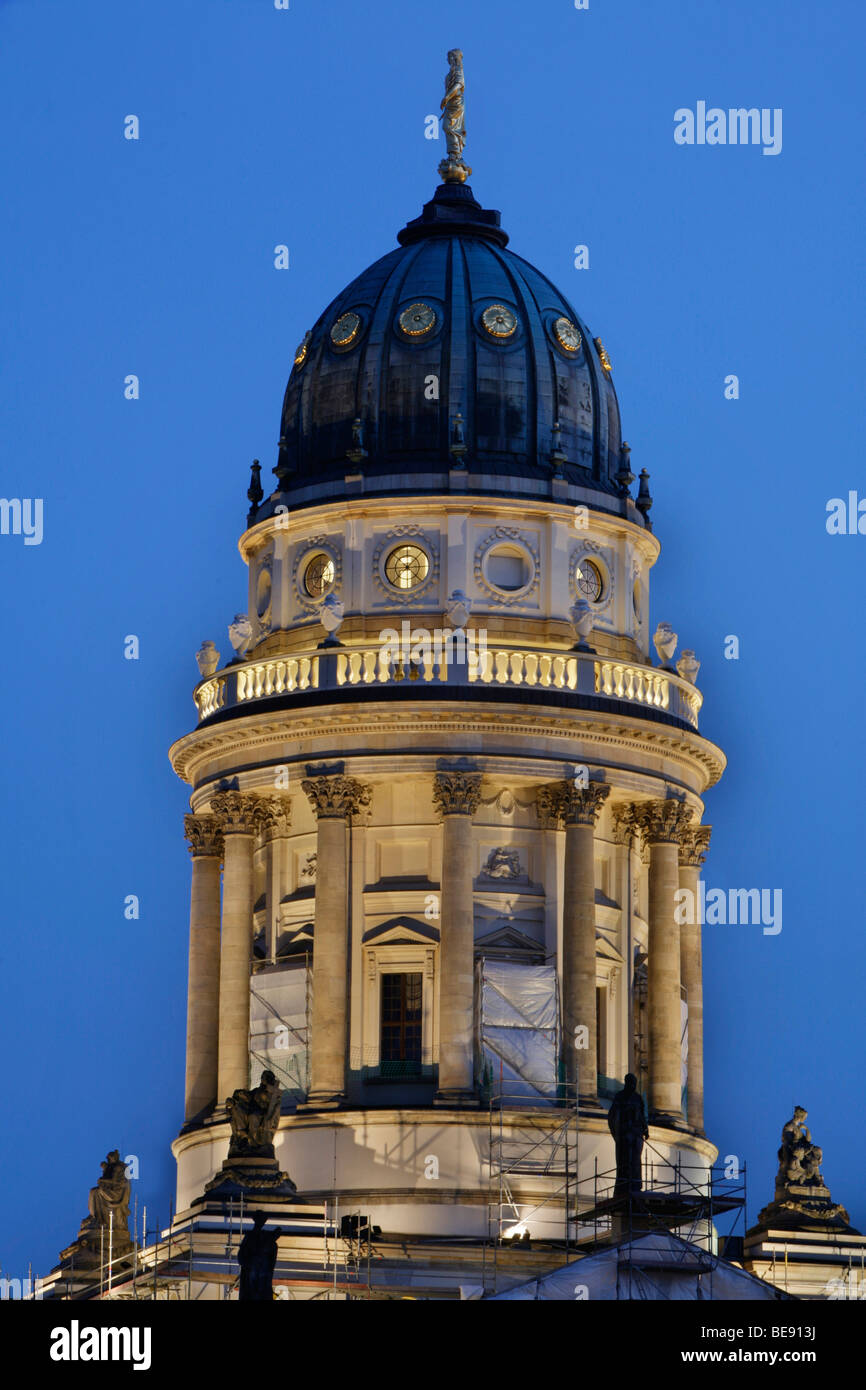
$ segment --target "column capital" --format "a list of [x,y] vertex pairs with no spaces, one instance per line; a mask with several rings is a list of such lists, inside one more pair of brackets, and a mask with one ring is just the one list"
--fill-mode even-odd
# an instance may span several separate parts
[[566,825],[582,825],[595,826],[604,803],[610,794],[611,789],[608,784],[590,781],[586,787],[578,787],[568,782],[563,782],[562,812]]
[[358,813],[361,807],[368,806],[372,798],[372,788],[353,778],[341,775],[332,776],[322,775],[303,780],[301,785],[310,802],[317,819],[346,819]]
[[203,815],[187,814],[184,818],[184,831],[192,857],[207,857],[222,858],[224,847],[222,829],[219,819],[213,815]]
[[693,818],[693,810],[682,802],[674,798],[637,803],[634,807],[634,819],[648,844],[670,843],[681,844]]
[[254,834],[258,826],[262,798],[254,794],[232,790],[217,793],[211,798],[210,810],[221,822],[224,835],[239,834]]
[[698,825],[686,830],[680,843],[679,862],[682,867],[700,867],[704,864],[709,847],[712,830],[712,826],[706,825]]
[[562,803],[562,788],[564,784],[554,782],[539,786],[536,790],[536,812],[541,828],[546,829],[558,829],[560,824]]
[[442,817],[453,815],[473,816],[479,806],[482,774],[475,772],[453,771],[455,772],[437,772],[434,779],[433,798],[438,814]]
[[618,803],[611,807],[614,839],[616,843],[627,845],[640,836],[640,828],[636,821],[635,814],[636,806],[630,803]]
[[536,792],[536,810],[543,828],[558,828],[560,824],[595,826],[604,803],[610,794],[611,788],[607,783],[590,782],[583,788],[565,779],[539,787]]
[[291,809],[291,800],[287,797],[275,795],[261,797],[257,815],[258,826],[263,842],[268,842],[288,834],[292,824]]

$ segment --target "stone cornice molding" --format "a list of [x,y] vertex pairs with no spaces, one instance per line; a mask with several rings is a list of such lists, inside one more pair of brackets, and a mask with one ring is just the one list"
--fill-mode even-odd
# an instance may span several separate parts
[[455,771],[453,772],[437,772],[434,779],[433,794],[434,804],[438,813],[442,817],[453,815],[473,816],[479,806],[482,773]]
[[686,831],[680,843],[679,863],[682,867],[701,867],[704,863],[708,852],[712,829],[710,825],[693,826]]
[[355,750],[346,740],[357,740],[359,754],[387,739],[391,750],[404,738],[414,745],[421,735],[443,738],[452,749],[456,737],[497,738],[497,752],[505,755],[505,738],[531,739],[537,748],[543,743],[549,748],[548,758],[566,758],[576,738],[592,745],[583,759],[615,766],[620,759],[633,770],[636,758],[646,754],[673,759],[674,767],[668,776],[676,776],[699,794],[718,781],[726,765],[721,750],[700,735],[689,735],[659,726],[651,727],[634,718],[612,723],[608,717],[582,711],[578,719],[565,712],[533,714],[489,707],[485,709],[464,704],[458,713],[451,701],[439,706],[399,706],[360,701],[355,706],[283,711],[277,717],[260,714],[191,732],[175,743],[169,753],[178,777],[200,787],[216,763],[224,767],[227,754],[241,767],[283,761],[286,740],[339,742],[342,757],[353,757]]
[[640,830],[647,845],[669,843],[682,844],[693,819],[693,809],[675,798],[668,798],[663,800],[648,801],[635,804],[633,808],[635,823]]
[[189,843],[190,854],[193,858],[204,857],[223,858],[224,844],[222,829],[218,818],[213,815],[199,815],[187,814],[184,818],[184,834]]
[[334,776],[322,775],[303,780],[301,786],[308,798],[317,819],[347,819],[358,814],[361,808],[369,805],[372,798],[372,788],[356,779],[340,775]]
[[223,835],[238,834],[252,835],[257,831],[260,817],[262,798],[256,795],[237,791],[218,792],[211,797],[210,805],[211,813],[221,821]]

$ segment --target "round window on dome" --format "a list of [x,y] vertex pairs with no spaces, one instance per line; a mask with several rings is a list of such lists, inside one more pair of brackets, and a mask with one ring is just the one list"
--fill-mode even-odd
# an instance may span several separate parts
[[256,608],[257,614],[260,619],[264,618],[270,606],[272,585],[270,571],[263,567],[259,572],[256,589]]
[[490,585],[503,592],[514,593],[523,589],[530,583],[531,573],[529,562],[523,551],[514,546],[504,545],[492,550],[488,555],[485,568],[486,577]]
[[355,342],[359,335],[361,327],[361,318],[357,313],[350,311],[340,316],[333,325],[330,331],[330,337],[333,344],[336,348],[347,348]]
[[333,586],[335,579],[335,568],[333,559],[329,555],[322,553],[318,553],[309,560],[305,568],[303,576],[303,588],[310,597],[317,599],[323,597]]
[[421,547],[411,544],[404,544],[391,551],[385,563],[385,574],[389,583],[399,590],[406,591],[414,589],[424,582],[429,572],[429,560],[427,554]]
[[598,602],[602,596],[603,588],[603,579],[599,567],[592,561],[584,557],[578,562],[575,572],[575,581],[578,594],[589,602]]

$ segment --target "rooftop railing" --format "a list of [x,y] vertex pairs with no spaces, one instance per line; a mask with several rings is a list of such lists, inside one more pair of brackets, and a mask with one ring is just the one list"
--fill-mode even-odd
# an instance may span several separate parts
[[398,685],[410,690],[413,685],[440,688],[445,696],[450,689],[497,688],[518,691],[548,690],[609,699],[635,706],[636,715],[646,708],[661,711],[696,728],[703,695],[692,685],[670,670],[603,658],[592,652],[563,651],[502,644],[474,651],[413,647],[409,654],[399,654],[386,645],[354,644],[319,648],[289,656],[239,662],[226,667],[199,683],[193,694],[201,722],[227,709],[252,710],[261,701],[308,692],[365,688],[372,694],[377,690]]

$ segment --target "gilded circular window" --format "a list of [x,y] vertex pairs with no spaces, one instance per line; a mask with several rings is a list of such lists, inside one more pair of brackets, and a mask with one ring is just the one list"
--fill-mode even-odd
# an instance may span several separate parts
[[385,563],[385,576],[395,588],[405,591],[418,587],[427,577],[429,570],[429,559],[424,550],[416,545],[404,543],[390,552]]
[[491,336],[498,338],[507,338],[512,336],[516,331],[518,324],[517,318],[513,311],[507,307],[500,304],[492,304],[485,309],[481,316],[481,321],[484,327]]
[[319,598],[323,596],[332,588],[335,578],[335,568],[333,559],[326,554],[320,553],[312,557],[305,567],[303,578],[303,588],[311,598]]
[[340,316],[330,330],[330,336],[334,346],[342,348],[347,347],[357,338],[361,325],[361,320],[358,314],[350,311]]
[[575,568],[575,582],[578,593],[589,602],[596,602],[600,599],[603,589],[603,581],[600,569],[592,561],[582,557]]
[[412,304],[401,313],[398,320],[401,329],[408,337],[418,337],[426,335],[432,331],[437,321],[437,316],[432,307],[422,302],[417,302]]

